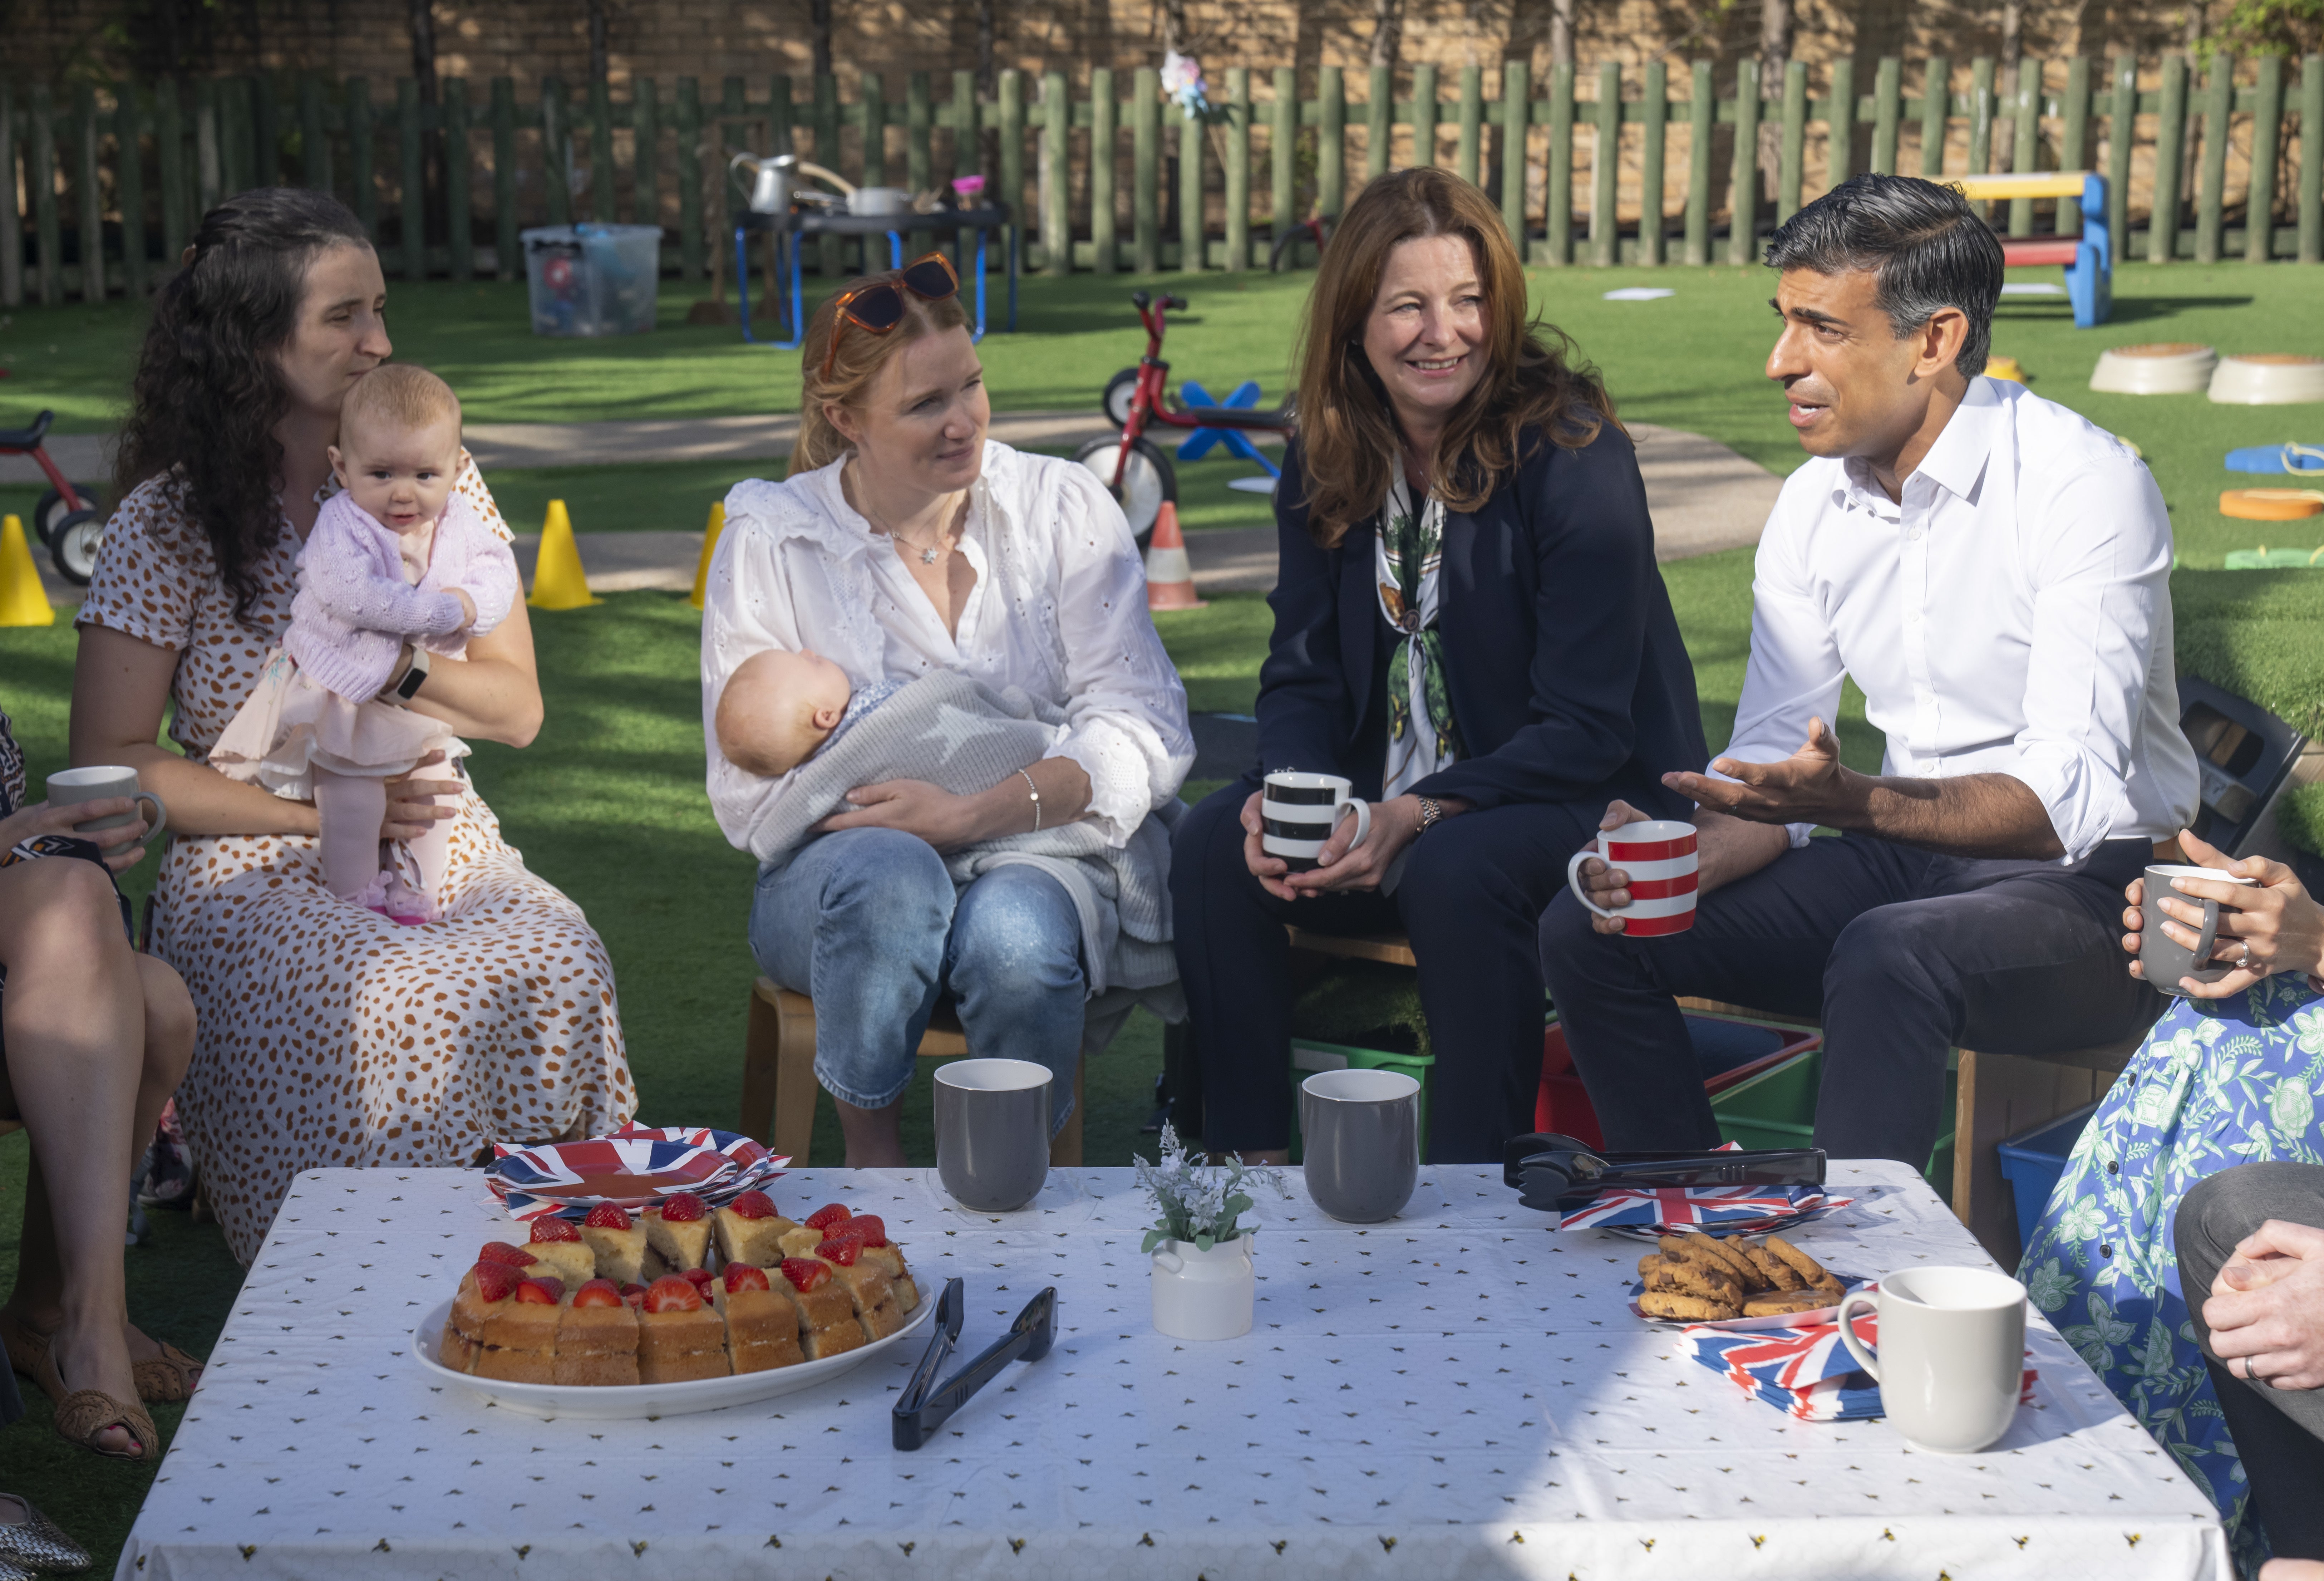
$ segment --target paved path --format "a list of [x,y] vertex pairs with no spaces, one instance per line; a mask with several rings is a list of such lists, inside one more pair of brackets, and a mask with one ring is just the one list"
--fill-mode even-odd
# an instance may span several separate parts
[[[1676,559],[1756,542],[1783,481],[1719,442],[1696,433],[1632,422],[1661,559]],[[788,455],[798,427],[790,417],[733,418],[583,424],[475,424],[466,432],[470,448],[487,469],[697,459],[774,460]],[[604,592],[644,588],[690,589],[702,541],[698,532],[584,532],[578,540],[593,587]],[[1266,591],[1273,586],[1277,555],[1273,528],[1203,530],[1188,534],[1189,553],[1199,588]],[[992,437],[1020,446],[1063,447],[1112,431],[1103,419],[1086,412],[1005,413],[993,420]],[[51,452],[75,478],[105,474],[104,439],[97,436],[68,436],[51,441]],[[0,458],[0,483],[39,481],[39,474],[24,458]],[[45,550],[35,550],[52,599],[62,599],[71,591],[51,573]],[[519,537],[518,557],[530,578],[535,536]]]

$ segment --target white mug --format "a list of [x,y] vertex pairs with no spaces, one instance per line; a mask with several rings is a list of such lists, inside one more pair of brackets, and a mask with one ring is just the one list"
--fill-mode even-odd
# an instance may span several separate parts
[[[1630,823],[1614,830],[1600,830],[1593,846],[1576,853],[1569,861],[1568,885],[1583,905],[1600,917],[1623,919],[1627,937],[1666,936],[1691,929],[1695,915],[1699,871],[1697,827],[1684,822],[1647,820]],[[1594,855],[1627,874],[1631,903],[1617,911],[1596,905],[1581,886],[1581,864]]]
[[[146,840],[156,838],[166,827],[167,810],[160,797],[140,788],[138,773],[132,766],[103,765],[69,769],[48,775],[46,781],[46,797],[54,807],[111,799],[131,799],[151,804]],[[123,813],[106,818],[93,818],[77,826],[83,832],[124,827],[136,820],[137,813]]]
[[[1877,1291],[1857,1291],[1843,1298],[1835,1317],[1841,1340],[1860,1365],[1879,1383],[1886,1418],[1914,1447],[1941,1453],[1976,1453],[1997,1442],[2008,1429],[2020,1401],[2027,1290],[2018,1281],[1994,1271],[1939,1265],[1913,1269],[1884,1278]],[[1855,1334],[1851,1319],[1863,1305],[1871,1307],[1877,1318],[1877,1349],[1867,1349]]]
[[1360,846],[1369,834],[1370,821],[1368,802],[1352,795],[1351,781],[1342,776],[1287,770],[1266,774],[1261,805],[1263,852],[1284,861],[1291,872],[1314,870],[1321,853],[1344,812],[1353,811],[1358,829],[1349,849]]

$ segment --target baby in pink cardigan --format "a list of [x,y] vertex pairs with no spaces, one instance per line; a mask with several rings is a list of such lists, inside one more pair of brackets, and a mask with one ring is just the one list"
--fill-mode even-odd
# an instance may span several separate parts
[[325,503],[299,557],[300,580],[290,628],[251,696],[211,751],[210,764],[230,777],[263,784],[283,798],[314,800],[319,817],[325,882],[335,893],[406,924],[435,920],[448,855],[449,821],[405,844],[416,871],[408,880],[393,852],[382,863],[386,780],[409,772],[429,751],[444,751],[447,766],[470,750],[438,721],[383,696],[407,643],[453,658],[505,618],[521,589],[508,545],[453,488],[463,458],[459,402],[441,378],[412,365],[386,364],[364,375],[347,393],[330,459],[341,490]]

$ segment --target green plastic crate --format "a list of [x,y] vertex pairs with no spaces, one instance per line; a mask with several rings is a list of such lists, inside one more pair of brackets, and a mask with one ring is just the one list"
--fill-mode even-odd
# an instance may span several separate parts
[[1290,1081],[1294,1094],[1289,1149],[1291,1163],[1302,1162],[1303,1146],[1298,1107],[1298,1086],[1309,1076],[1322,1070],[1346,1068],[1371,1068],[1389,1070],[1411,1076],[1420,1083],[1418,1120],[1424,1163],[1426,1160],[1429,1115],[1434,1057],[1378,1050],[1295,1038],[1291,1040]]
[[[1823,1053],[1820,1046],[1711,1098],[1723,1140],[1750,1150],[1811,1146]],[[1949,1059],[1945,1102],[1945,1125],[1923,1174],[1941,1197],[1950,1200],[1952,1184],[1958,1075]]]

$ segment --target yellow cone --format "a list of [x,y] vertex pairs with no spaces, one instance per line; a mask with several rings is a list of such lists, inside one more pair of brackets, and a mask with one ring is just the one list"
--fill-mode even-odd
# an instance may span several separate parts
[[588,606],[603,602],[590,593],[566,504],[560,498],[549,501],[538,554],[532,586],[528,600],[530,606],[548,610],[564,610]]
[[698,611],[705,608],[707,577],[725,522],[723,500],[711,504],[706,526],[705,541],[698,561],[690,603]]
[[0,522],[0,627],[52,626],[56,616],[40,580],[23,524],[18,517],[11,513]]

